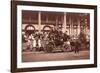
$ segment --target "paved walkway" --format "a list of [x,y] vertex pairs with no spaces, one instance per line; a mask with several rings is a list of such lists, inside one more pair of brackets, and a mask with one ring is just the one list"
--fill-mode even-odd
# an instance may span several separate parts
[[42,52],[23,52],[22,57],[23,62],[30,62],[43,61],[52,61],[65,60],[78,60],[85,59],[89,59],[89,51],[81,51],[78,53],[70,52],[66,52],[52,53],[45,53],[41,51]]

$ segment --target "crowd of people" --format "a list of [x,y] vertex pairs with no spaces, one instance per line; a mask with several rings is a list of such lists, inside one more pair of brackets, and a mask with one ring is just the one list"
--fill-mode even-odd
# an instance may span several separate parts
[[74,42],[71,38],[67,33],[67,30],[66,32],[62,32],[62,30],[60,29],[55,29],[55,28],[47,32],[43,31],[44,32],[38,32],[40,31],[31,33],[30,34],[25,32],[26,33],[22,35],[23,46],[23,50],[39,51],[52,52],[53,52],[54,49],[60,48],[62,52],[63,51],[73,51],[74,49],[75,53],[79,52],[79,50],[80,42],[78,40]]

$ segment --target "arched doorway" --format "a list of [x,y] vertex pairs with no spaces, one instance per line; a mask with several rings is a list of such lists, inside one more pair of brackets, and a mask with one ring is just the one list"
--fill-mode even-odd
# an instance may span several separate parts
[[50,26],[44,26],[43,28],[43,32],[50,32],[52,29],[52,27]]
[[35,32],[36,29],[35,28],[33,25],[27,25],[25,28],[25,33],[29,35]]

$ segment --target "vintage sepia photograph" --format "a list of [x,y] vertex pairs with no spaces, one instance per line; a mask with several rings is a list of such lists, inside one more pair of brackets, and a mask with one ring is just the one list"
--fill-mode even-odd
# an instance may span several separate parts
[[90,57],[90,14],[88,13],[83,13],[65,12],[61,12],[43,11],[36,11],[26,10],[22,10],[22,62],[30,62],[47,61],[52,61],[69,60],[80,60],[89,59]]
[[89,5],[66,4],[60,3],[47,3],[43,2],[21,1],[11,1],[11,71],[12,73],[17,72],[39,71],[50,70],[70,69],[79,68],[84,68],[97,67],[97,6]]

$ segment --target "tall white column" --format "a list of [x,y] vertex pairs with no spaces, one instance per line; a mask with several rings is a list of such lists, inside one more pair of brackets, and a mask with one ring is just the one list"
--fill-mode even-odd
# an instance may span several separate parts
[[72,28],[71,19],[71,15],[69,18],[70,30],[70,36],[72,36]]
[[38,15],[38,20],[39,32],[41,31],[41,12],[39,10]]
[[63,27],[62,31],[65,32],[66,30],[66,12],[64,12],[64,16]]
[[78,18],[78,36],[80,33],[80,20]]
[[56,17],[56,26],[55,26],[57,30],[58,28],[58,17]]

